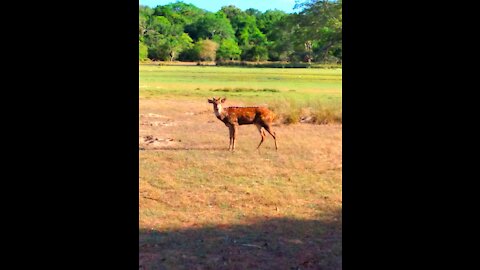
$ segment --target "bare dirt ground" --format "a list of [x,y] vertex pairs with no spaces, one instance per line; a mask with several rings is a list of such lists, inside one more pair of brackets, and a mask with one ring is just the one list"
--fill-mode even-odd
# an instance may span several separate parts
[[[275,151],[273,139],[268,136],[258,152],[256,148],[261,138],[254,125],[240,125],[236,153],[228,153],[228,128],[214,116],[212,107],[205,98],[186,100],[162,99],[141,99],[139,121],[140,177],[140,269],[341,269],[341,214],[342,126],[303,124],[273,126],[278,138],[279,151]],[[226,106],[242,106],[243,104],[228,100]]]
[[[227,127],[214,116],[212,105],[208,104],[206,100],[188,101],[162,100],[142,100],[140,106],[139,146],[141,150],[196,149],[228,149],[229,136]],[[334,136],[341,139],[341,125],[336,124],[326,125],[301,124],[292,125],[274,125],[274,130],[280,134],[279,145],[284,141],[291,141],[296,143],[300,140],[314,142],[330,136]],[[246,151],[252,150],[251,147],[243,147],[247,144],[259,145],[260,136],[255,126],[251,125],[241,125],[239,129],[237,143],[238,147]],[[261,148],[269,148],[273,142],[272,138],[268,136]],[[330,149],[337,149],[341,151],[341,145],[337,143]],[[229,106],[242,106],[242,103],[237,102]],[[316,143],[312,147],[319,147]]]

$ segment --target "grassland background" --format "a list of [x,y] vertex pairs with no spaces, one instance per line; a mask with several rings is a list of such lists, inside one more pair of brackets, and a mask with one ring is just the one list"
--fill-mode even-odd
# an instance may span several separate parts
[[[323,106],[337,110],[341,109],[342,85],[342,69],[297,69],[263,68],[214,67],[208,66],[174,66],[140,65],[140,97],[145,98],[163,97],[192,98],[225,95],[237,101],[243,101],[249,104],[267,103],[279,99],[290,99],[299,102],[313,101],[320,102]],[[235,88],[253,91],[234,92]],[[260,91],[264,89],[278,90],[280,92]]]
[[[236,153],[228,152],[228,130],[213,114],[212,106],[206,100],[213,96],[227,96],[227,106],[250,105],[270,105],[283,99],[300,104],[319,104],[324,107],[341,111],[341,70],[317,69],[289,69],[140,65],[140,117],[139,137],[141,145],[140,158],[140,268],[151,269],[291,269],[297,267],[304,269],[341,269],[342,141],[342,124],[317,125],[309,124],[276,125],[274,129],[278,135],[279,151],[275,151],[272,139],[267,138],[259,152],[255,150],[260,138],[256,127],[240,126]],[[152,144],[141,144],[146,135],[158,139]]]

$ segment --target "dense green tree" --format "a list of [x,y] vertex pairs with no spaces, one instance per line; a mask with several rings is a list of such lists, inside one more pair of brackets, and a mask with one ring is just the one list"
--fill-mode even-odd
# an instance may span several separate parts
[[149,58],[156,60],[173,61],[177,58],[181,52],[185,50],[193,47],[193,40],[185,33],[183,33],[179,36],[172,36],[172,35],[159,39],[158,42],[149,48]]
[[261,13],[257,18],[256,20],[258,29],[264,33],[269,39],[271,34],[274,29],[274,25],[283,20],[288,16],[288,14],[282,11],[278,10],[268,10],[264,13]]
[[144,43],[140,42],[139,43],[139,60],[143,60],[148,58],[148,48]]
[[218,12],[216,13],[209,13],[199,19],[194,23],[186,27],[185,30],[194,40],[205,39],[211,39],[219,42],[224,39],[229,39],[234,37],[234,32],[231,25],[229,20],[223,12]]
[[292,16],[285,16],[282,20],[278,20],[271,24],[268,34],[268,39],[271,41],[268,48],[269,54],[269,59],[275,61],[290,61],[295,60],[293,56],[295,51],[294,48],[294,42],[295,38],[294,34],[295,24],[294,20]]
[[143,41],[145,33],[146,33],[148,28],[150,16],[153,14],[154,10],[148,7],[144,6],[140,6],[139,9],[139,40],[142,41]]
[[247,16],[243,27],[240,32],[239,39],[243,53],[242,56],[243,59],[255,61],[266,60],[268,59],[268,48],[267,50],[268,42],[266,36],[259,30],[255,23],[255,18],[251,16]]
[[149,29],[161,34],[166,35],[176,32],[180,32],[174,30],[180,30],[177,24],[177,26],[176,26],[169,21],[166,17],[162,16],[152,16],[149,25]]
[[231,24],[236,36],[238,36],[239,22],[239,18],[246,15],[247,14],[240,9],[232,5],[228,5],[230,6],[226,6],[222,7],[220,11],[223,12],[230,21]]
[[264,61],[268,60],[268,50],[266,46],[253,46],[247,51],[246,56],[246,57],[248,60],[257,61]]
[[221,42],[220,46],[217,51],[217,59],[222,60],[239,60],[240,58],[241,52],[242,52],[238,45],[234,39],[226,39]]
[[331,61],[342,62],[342,0],[302,0],[297,2],[296,8],[299,12],[290,14],[277,10],[268,10],[264,12],[251,8],[244,11],[233,5],[225,6],[215,13],[201,9],[191,4],[178,2],[152,8],[144,6],[139,6],[139,58],[145,57],[145,52],[148,51],[148,57],[155,60],[174,60],[191,61],[211,59],[225,60],[230,59],[238,59],[252,61],[306,61],[327,62]]
[[295,17],[299,27],[295,32],[299,42],[312,42],[313,46],[312,51],[312,56],[317,58],[320,61],[324,61],[328,59],[328,56],[333,56],[333,52],[341,58],[341,52],[342,30],[342,0],[338,0],[334,1],[330,0],[309,0],[298,5],[299,7],[304,9]]
[[262,12],[258,10],[253,8],[250,8],[245,10],[245,13],[256,18],[259,18],[261,16]]
[[167,18],[171,22],[174,24],[184,26],[192,23],[207,13],[206,11],[199,8],[191,4],[187,4],[182,2],[177,2],[162,6],[158,6],[155,8],[154,15],[159,16],[163,16]]
[[173,13],[174,14],[178,15],[178,21],[186,25],[194,22],[203,16],[208,12],[204,10],[197,7],[192,4],[188,4],[181,2],[175,2],[177,3],[173,3],[166,5]]
[[[232,27],[235,31],[235,36],[238,42],[238,44],[242,52],[241,58],[245,60],[259,61],[260,60],[267,60],[268,56],[268,41],[264,33],[259,30],[256,24],[256,17],[240,10],[232,6],[222,7],[222,13],[223,11],[232,23]],[[251,9],[248,11],[252,14],[257,14],[257,10]]]

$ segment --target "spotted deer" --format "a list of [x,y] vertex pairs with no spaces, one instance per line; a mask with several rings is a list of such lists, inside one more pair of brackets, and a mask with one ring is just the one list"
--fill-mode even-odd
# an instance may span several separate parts
[[221,98],[223,99],[213,97],[212,99],[208,99],[208,102],[213,104],[215,116],[225,124],[229,129],[230,138],[229,151],[235,151],[235,144],[238,125],[254,124],[258,129],[262,138],[257,148],[258,150],[266,137],[265,130],[273,137],[275,144],[275,149],[278,150],[276,139],[276,134],[272,131],[271,126],[275,115],[268,109],[264,107],[229,107],[223,108],[222,104],[225,102],[226,98]]

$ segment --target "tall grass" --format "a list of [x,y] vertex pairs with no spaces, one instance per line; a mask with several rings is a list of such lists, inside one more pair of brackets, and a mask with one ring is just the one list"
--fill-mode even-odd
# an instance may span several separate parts
[[293,124],[301,122],[306,123],[323,124],[338,123],[342,123],[342,112],[341,108],[329,107],[325,106],[319,100],[301,100],[283,97],[275,99],[269,104],[269,108],[276,114],[276,123],[287,124]]

